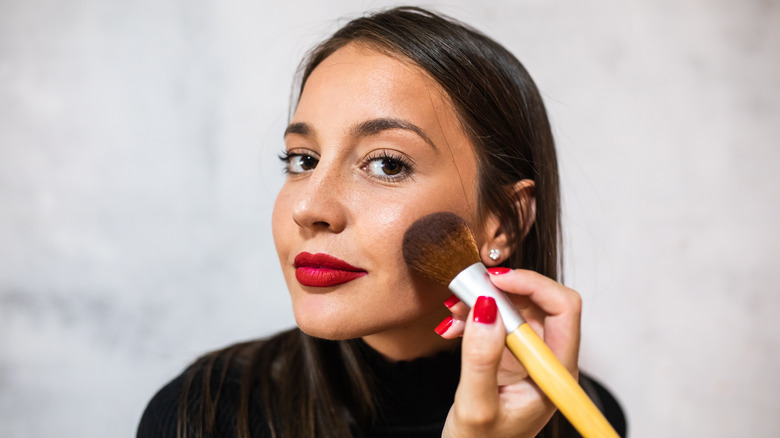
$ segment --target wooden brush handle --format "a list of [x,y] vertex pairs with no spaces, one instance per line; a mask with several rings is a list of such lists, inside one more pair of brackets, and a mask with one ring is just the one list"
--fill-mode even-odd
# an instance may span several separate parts
[[516,329],[507,335],[506,342],[508,347],[523,365],[533,380],[584,438],[619,437],[617,433],[565,367],[558,360],[549,348],[527,323],[523,323]]

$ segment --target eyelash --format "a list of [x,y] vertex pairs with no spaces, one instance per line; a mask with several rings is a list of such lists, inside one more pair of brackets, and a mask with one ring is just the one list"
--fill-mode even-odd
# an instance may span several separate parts
[[292,152],[284,150],[278,155],[279,160],[284,164],[283,173],[286,175],[295,175],[299,173],[290,171],[290,160],[295,157],[308,156],[313,158],[315,157],[311,154]]
[[[392,182],[397,182],[402,181],[413,176],[414,163],[407,157],[398,153],[390,151],[380,151],[373,152],[367,156],[361,165],[361,169],[366,171],[371,162],[379,160],[391,160],[401,165],[400,176],[385,176],[371,175],[371,177],[379,179],[383,181]],[[290,170],[291,160],[296,157],[310,157],[318,161],[320,160],[313,154],[308,153],[292,152],[284,150],[277,157],[285,164],[283,172],[288,175],[297,175],[302,172],[294,172]]]
[[397,162],[401,167],[399,176],[380,176],[372,175],[372,177],[389,182],[399,182],[412,177],[413,175],[414,166],[410,159],[403,155],[397,152],[380,150],[373,152],[366,157],[361,167],[362,169],[366,169],[371,162],[378,160],[391,160]]

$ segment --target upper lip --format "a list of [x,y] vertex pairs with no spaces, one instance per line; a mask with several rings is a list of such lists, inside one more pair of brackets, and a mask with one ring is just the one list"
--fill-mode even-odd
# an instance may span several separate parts
[[300,267],[306,267],[332,269],[354,272],[365,272],[365,270],[360,268],[355,267],[342,260],[327,254],[321,253],[313,254],[306,252],[301,252],[294,258],[294,266],[296,269]]

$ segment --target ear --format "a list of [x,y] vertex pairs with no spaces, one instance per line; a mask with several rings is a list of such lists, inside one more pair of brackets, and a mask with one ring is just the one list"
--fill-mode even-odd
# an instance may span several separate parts
[[[484,221],[484,233],[485,238],[480,248],[480,258],[487,267],[496,266],[506,261],[519,246],[519,241],[525,238],[533,224],[536,216],[535,185],[534,180],[524,179],[508,187],[516,204],[520,217],[519,229],[521,234],[510,241],[510,235],[501,223],[501,218],[491,211]],[[498,257],[495,261],[490,256],[492,250],[498,250]]]

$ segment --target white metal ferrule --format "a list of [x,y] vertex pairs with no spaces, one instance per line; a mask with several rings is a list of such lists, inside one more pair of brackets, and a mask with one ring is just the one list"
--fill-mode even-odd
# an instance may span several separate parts
[[473,307],[476,301],[479,296],[489,296],[495,299],[500,314],[501,314],[507,333],[512,332],[525,322],[524,318],[520,315],[516,308],[503,291],[495,287],[489,278],[489,274],[484,264],[478,262],[461,271],[452,281],[449,285],[449,289],[452,290],[459,299],[470,307]]

